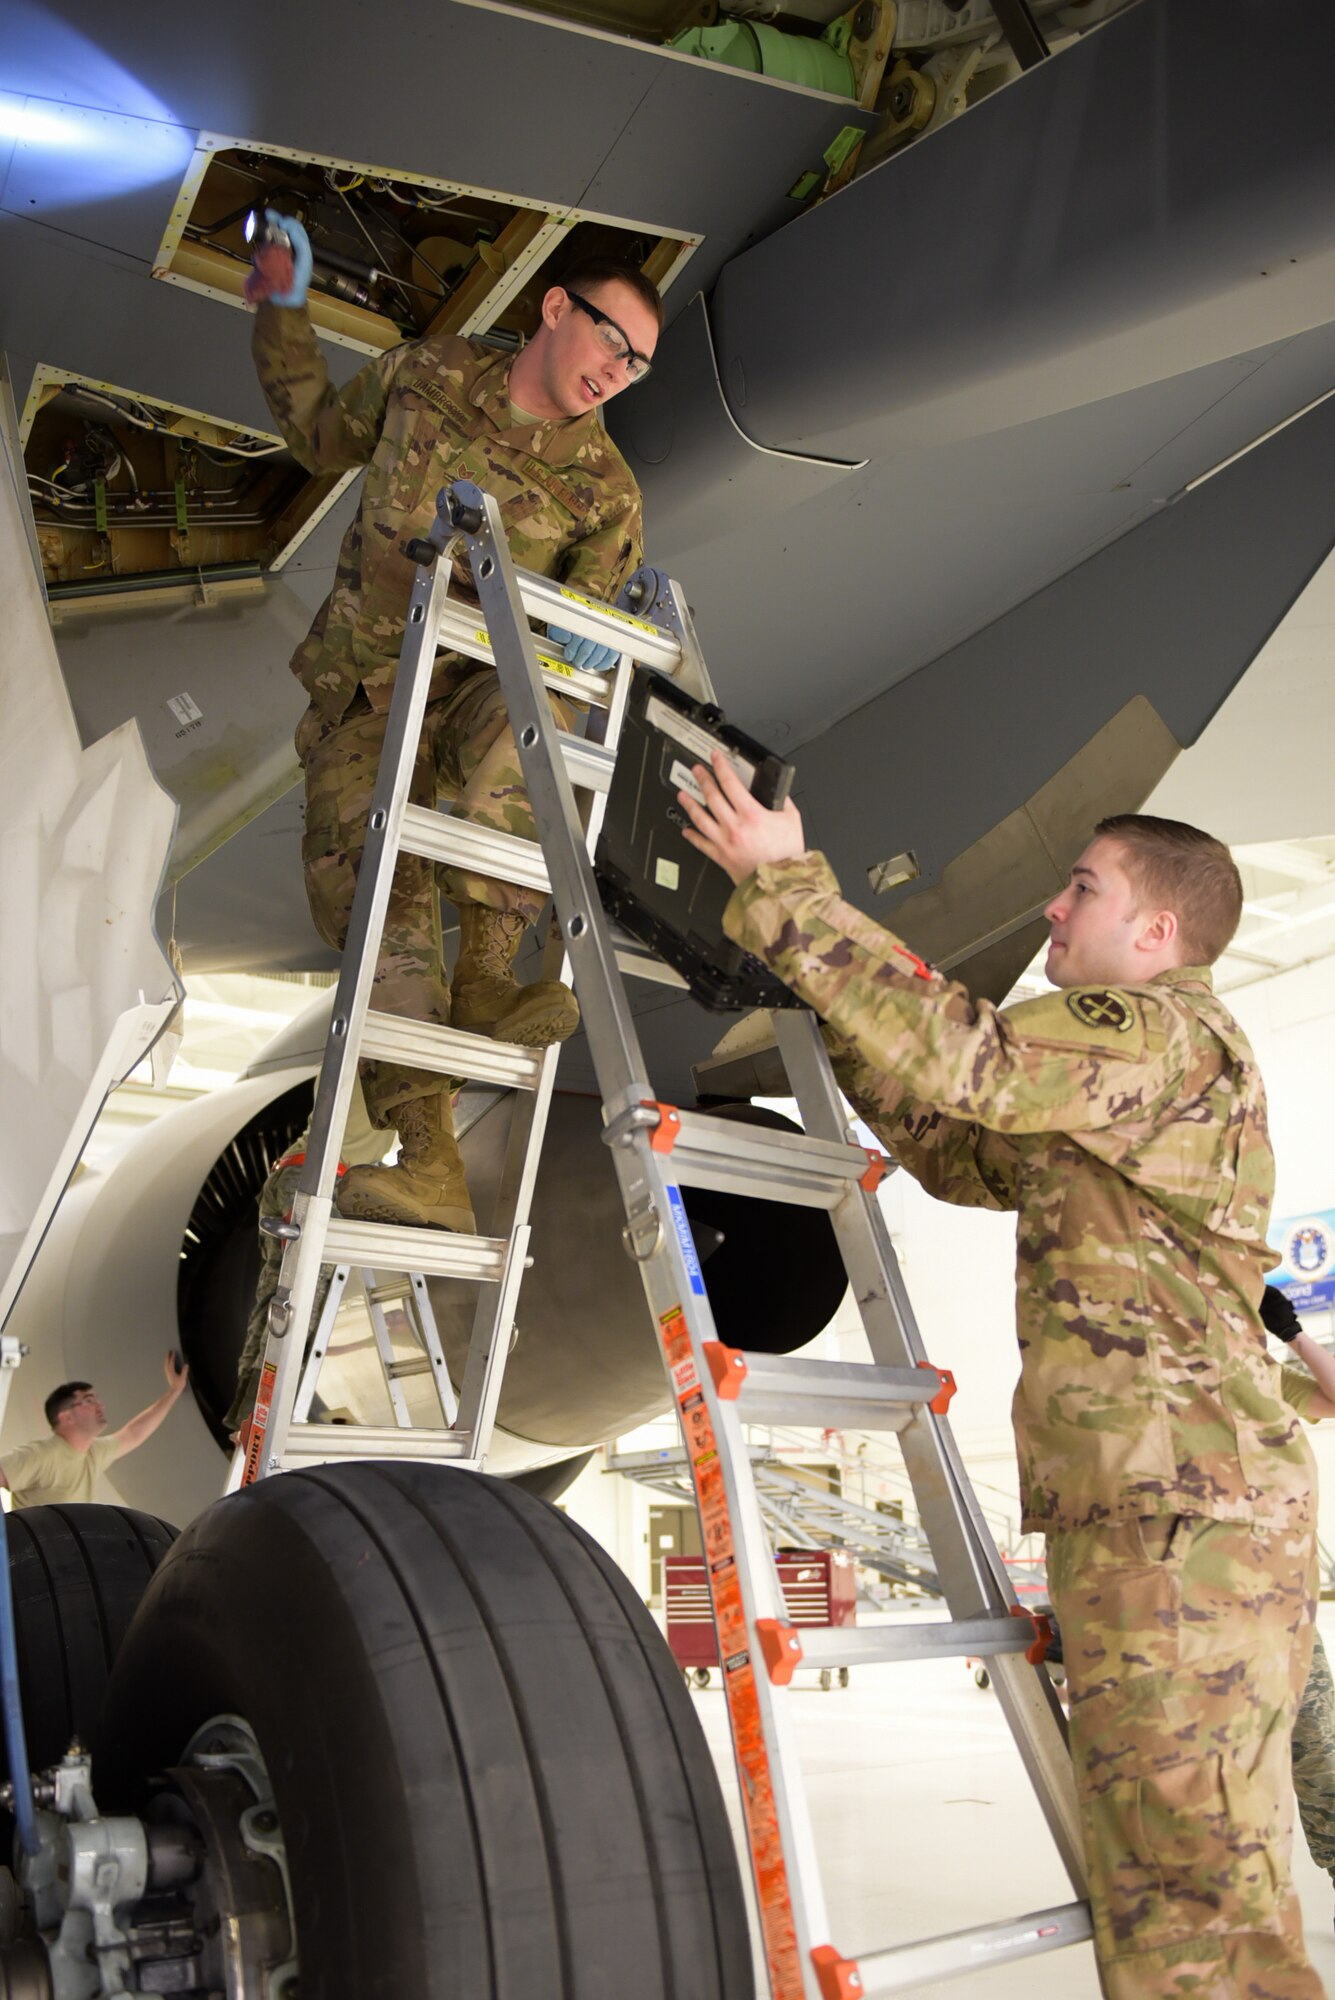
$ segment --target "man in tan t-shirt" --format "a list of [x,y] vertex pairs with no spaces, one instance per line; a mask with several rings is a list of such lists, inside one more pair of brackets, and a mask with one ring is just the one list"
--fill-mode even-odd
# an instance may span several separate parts
[[13,1507],[93,1501],[97,1479],[113,1461],[141,1445],[157,1429],[185,1389],[189,1371],[179,1357],[169,1351],[164,1361],[168,1390],[114,1433],[103,1437],[107,1421],[105,1407],[89,1382],[63,1383],[48,1396],[43,1409],[54,1435],[6,1451],[0,1469],[0,1486],[11,1490]]

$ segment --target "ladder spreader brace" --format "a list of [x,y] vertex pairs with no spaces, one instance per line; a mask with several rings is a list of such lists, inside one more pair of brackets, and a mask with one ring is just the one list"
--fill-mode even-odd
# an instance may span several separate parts
[[[786,1689],[798,1660],[818,1666],[970,1654],[983,1657],[1076,1896],[1084,1894],[1078,1815],[1062,1716],[1041,1661],[1046,1623],[1018,1607],[945,1419],[954,1378],[928,1363],[875,1194],[884,1163],[853,1143],[815,1016],[795,1009],[775,1014],[775,1031],[804,1134],[744,1130],[659,1102],[646,1075],[621,972],[642,967],[603,913],[590,860],[593,831],[612,759],[556,730],[543,691],[562,675],[529,628],[533,617],[624,648],[604,713],[610,753],[635,659],[706,695],[709,681],[678,588],[646,569],[612,609],[514,568],[494,501],[463,481],[441,494],[430,546],[413,549],[419,561],[294,1223],[275,1299],[247,1479],[280,1469],[312,1450],[295,1433],[323,1429],[328,1458],[362,1455],[344,1430],[291,1425],[303,1345],[288,1330],[308,1326],[321,1261],[472,1277],[498,1289],[480,1305],[454,1426],[444,1431],[381,1430],[382,1450],[482,1465],[527,1249],[527,1211],[557,1050],[539,1058],[536,1081],[513,1079],[531,1112],[517,1127],[493,1238],[345,1223],[330,1210],[337,1150],[368,1014],[381,1051],[467,1077],[471,1037],[369,1013],[369,996],[394,861],[400,847],[474,865],[550,888],[579,998],[627,1219],[623,1241],[639,1267],[683,1435],[697,1502],[772,2000],[864,2000],[1088,1939],[1092,1930],[1084,1901],[850,1959],[832,1944]],[[845,1424],[896,1432],[950,1617],[932,1625],[797,1632],[789,1621],[755,1491],[744,1426],[751,1421]],[[690,1185],[827,1210],[874,1357],[867,1365],[743,1353],[719,1340],[680,1191]],[[541,843],[524,843],[405,805],[437,643],[495,661]],[[466,544],[482,616],[446,599],[457,538]],[[596,791],[582,819],[573,786]]]

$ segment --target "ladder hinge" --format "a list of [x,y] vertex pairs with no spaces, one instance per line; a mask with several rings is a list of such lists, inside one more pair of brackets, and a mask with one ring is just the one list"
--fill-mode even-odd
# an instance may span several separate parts
[[281,1218],[270,1216],[260,1217],[258,1226],[261,1232],[284,1242],[294,1242],[300,1239],[301,1231],[300,1224],[293,1222],[289,1213],[287,1217]]
[[936,1396],[931,1399],[927,1406],[935,1415],[942,1416],[946,1414],[957,1389],[956,1381],[951,1371],[939,1368],[925,1360],[916,1364],[921,1368],[937,1374],[940,1384],[940,1388]]
[[654,1100],[642,1100],[642,1108],[658,1112],[658,1122],[650,1137],[650,1146],[654,1152],[666,1155],[671,1153],[680,1134],[681,1126],[680,1113],[676,1107]]
[[791,1626],[776,1619],[765,1618],[756,1621],[756,1635],[770,1681],[776,1685],[787,1685],[803,1656],[803,1650],[797,1631]]
[[717,1394],[721,1400],[736,1400],[748,1371],[744,1353],[716,1340],[702,1342],[703,1351]]
[[833,1945],[827,1944],[813,1948],[811,1955],[822,2000],[862,2000],[864,1989],[858,1963],[842,1958]]
[[885,1154],[874,1149],[865,1149],[868,1164],[867,1168],[859,1180],[859,1185],[869,1193],[874,1193],[889,1170],[889,1160]]
[[1047,1615],[1018,1605],[1014,1605],[1010,1607],[1012,1616],[1028,1620],[1034,1631],[1034,1642],[1026,1649],[1025,1658],[1029,1663],[1036,1666],[1041,1664],[1052,1645],[1054,1636],[1051,1622]]

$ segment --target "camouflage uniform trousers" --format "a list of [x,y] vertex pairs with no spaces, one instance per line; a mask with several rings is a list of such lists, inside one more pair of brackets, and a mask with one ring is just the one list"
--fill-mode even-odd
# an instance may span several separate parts
[[[278,1286],[284,1243],[261,1227],[259,1235],[261,1266],[238,1369],[236,1394],[223,1423],[229,1435],[238,1432],[252,1413],[258,1388],[260,1371],[267,1341],[269,1305]],[[275,1162],[259,1194],[258,1221],[290,1219],[303,1168],[304,1152],[300,1143]],[[333,1266],[321,1265],[307,1346],[308,1351],[329,1291]]]
[[1335,1878],[1335,1684],[1320,1634],[1316,1635],[1311,1667],[1293,1731],[1293,1782],[1303,1828],[1313,1860]]
[[1080,1805],[1100,1975],[1107,2000],[1322,2000],[1323,1987],[1304,1954],[1301,1914],[1289,1871],[1292,1834],[1291,1731],[1311,1656],[1317,1571],[1314,1533],[1209,1519],[1164,1515],[1048,1534],[1049,1585],[1062,1636],[1070,1693],[1070,1740]]
[[[306,806],[303,863],[311,915],[323,940],[341,950],[345,941],[387,721],[360,692],[343,716],[333,721],[312,704],[299,723],[295,741],[306,775]],[[529,840],[536,832],[499,683],[494,671],[447,675],[444,695],[429,702],[410,787],[411,803],[433,807],[441,797],[455,801],[464,819]],[[546,900],[539,892],[403,854],[397,864],[374,982],[372,1005],[383,1011],[448,1025],[449,989],[443,955],[440,896],[518,913],[531,925]],[[398,1105],[440,1091],[440,1077],[403,1066],[365,1060],[359,1068],[372,1120],[380,1127],[392,1126]],[[558,728],[570,730],[576,710],[558,696],[547,696]]]

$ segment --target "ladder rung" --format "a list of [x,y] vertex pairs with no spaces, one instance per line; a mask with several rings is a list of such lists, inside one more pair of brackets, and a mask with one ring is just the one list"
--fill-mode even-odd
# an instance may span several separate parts
[[471,1436],[465,1432],[398,1427],[303,1423],[291,1425],[279,1456],[286,1467],[299,1463],[328,1463],[355,1460],[390,1458],[452,1463],[476,1470],[470,1458]]
[[406,1360],[390,1363],[385,1370],[387,1376],[394,1380],[404,1379],[429,1375],[433,1373],[433,1364],[427,1356],[423,1355]]
[[[534,843],[423,807],[409,806],[404,813],[402,849],[440,863],[459,866],[549,893],[549,880],[540,847]],[[623,972],[684,990],[686,982],[676,971],[627,934],[614,928],[613,936],[617,959]],[[583,753],[601,752],[602,745],[579,745]],[[860,1154],[861,1171],[865,1171],[866,1157]],[[562,742],[577,741],[563,736]]]
[[899,1431],[912,1421],[915,1408],[940,1395],[941,1381],[936,1369],[899,1369],[860,1363],[836,1363],[744,1351],[747,1373],[739,1388],[744,1422],[773,1422],[836,1428],[847,1426]]
[[798,1627],[803,1653],[803,1664],[813,1666],[845,1666],[942,1658],[986,1657],[1021,1652],[1034,1644],[1034,1629],[1029,1620],[995,1615],[967,1620],[861,1627]]
[[350,1264],[359,1269],[395,1270],[478,1280],[498,1281],[502,1275],[507,1247],[504,1240],[431,1229],[351,1221],[334,1216],[326,1229],[324,1250],[325,1261]]
[[448,1075],[520,1089],[536,1089],[541,1072],[543,1052],[434,1024],[369,1010],[359,1054]]
[[612,937],[617,964],[623,974],[687,991],[688,983],[684,977],[642,943],[617,926],[612,925]]
[[615,750],[610,746],[561,731],[558,739],[570,784],[597,793],[606,793],[610,790],[616,758]]
[[[564,661],[555,661],[542,650],[541,642],[535,641],[538,647],[539,671],[544,684],[558,693],[601,707],[608,706],[613,683],[610,674],[574,668]],[[494,653],[480,615],[455,601],[443,605],[438,631],[439,646],[489,664],[494,664]]]
[[957,1975],[1038,1955],[1091,1939],[1092,1929],[1088,1905],[1082,1902],[1052,1907],[1013,1920],[978,1926],[972,1929],[860,1956],[857,1961],[863,1996],[872,1996],[907,1991]]
[[549,877],[539,844],[424,807],[409,805],[404,810],[401,849],[439,863],[459,866],[548,894]]
[[681,1184],[737,1192],[760,1198],[830,1209],[868,1172],[868,1155],[858,1146],[796,1134],[771,1132],[720,1120],[701,1113],[681,1112],[679,1134],[667,1158],[667,1172]]
[[[597,642],[615,645],[641,663],[671,675],[680,666],[681,652],[679,641],[663,629],[622,610],[590,598],[551,579],[523,570],[516,571],[520,599],[529,618],[555,624]],[[476,611],[447,599],[453,614],[463,610],[476,626],[485,629],[485,622]]]

